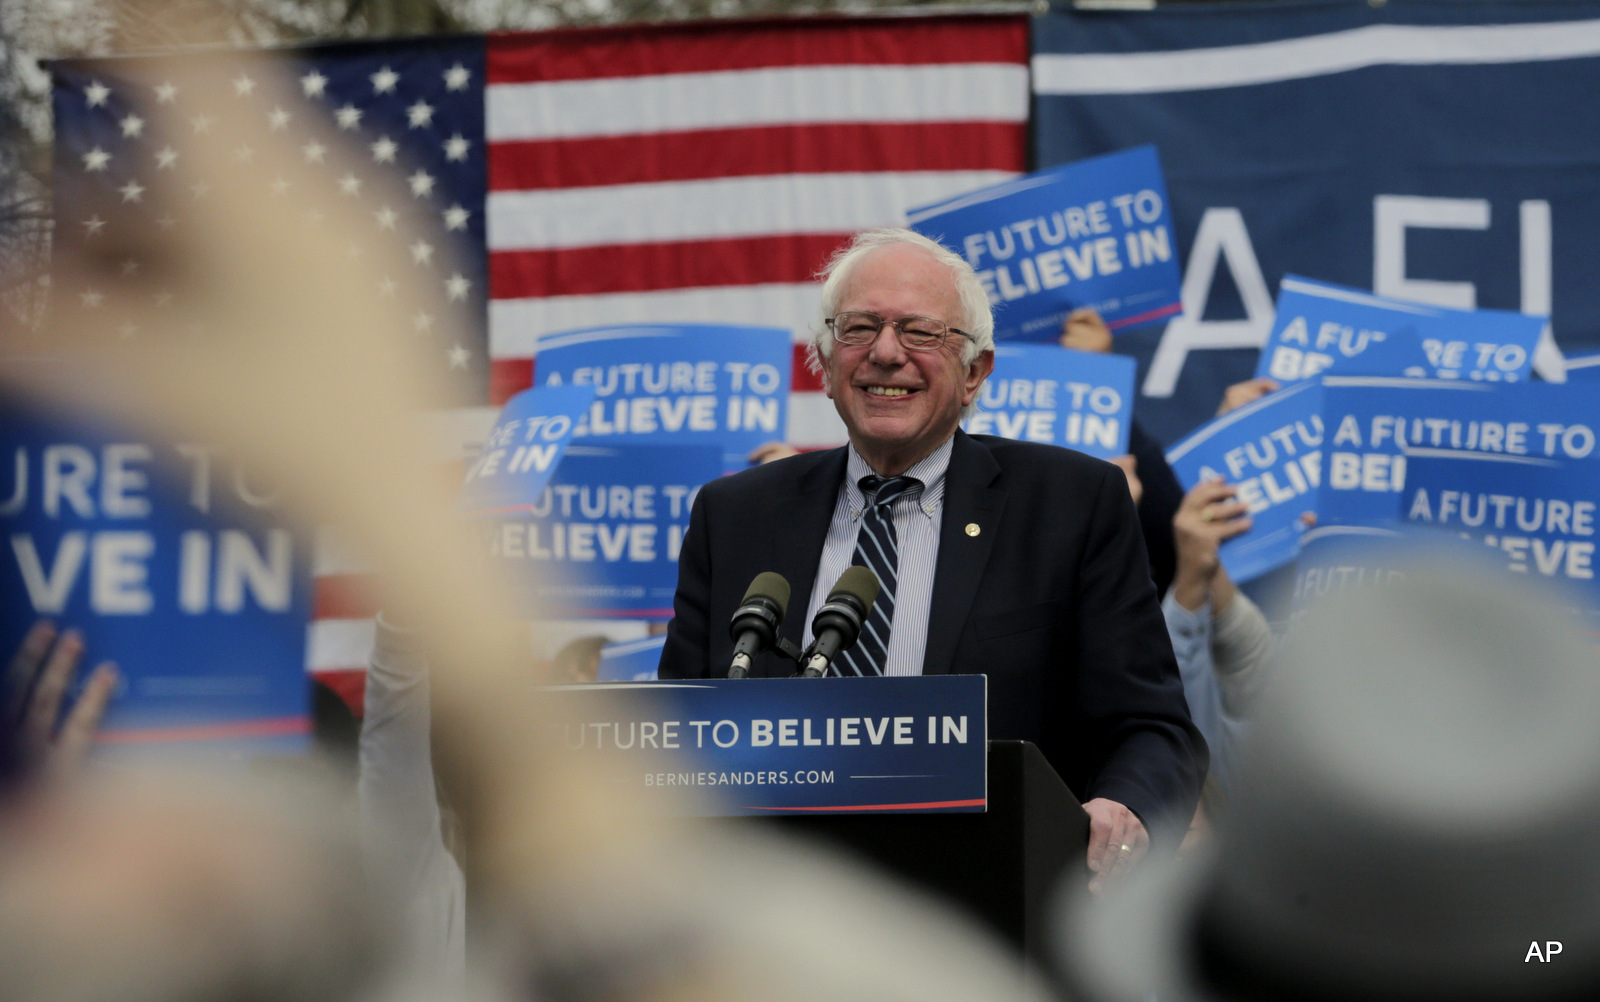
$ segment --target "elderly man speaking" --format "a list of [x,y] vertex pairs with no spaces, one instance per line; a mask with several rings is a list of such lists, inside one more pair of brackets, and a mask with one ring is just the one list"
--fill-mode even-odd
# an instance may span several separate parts
[[[987,673],[991,738],[1033,740],[1079,798],[1092,819],[1088,862],[1097,884],[1124,871],[1149,845],[1149,830],[1179,838],[1193,811],[1206,763],[1206,749],[1188,714],[1125,476],[1117,467],[1061,447],[967,435],[958,426],[993,367],[993,326],[988,297],[967,261],[935,242],[905,229],[865,231],[828,264],[823,287],[823,319],[811,346],[828,394],[849,431],[847,448],[798,455],[710,483],[699,492],[681,555],[675,610],[660,664],[662,678],[724,676],[733,652],[725,626],[755,574],[775,570],[811,599],[806,616],[789,615],[782,632],[795,641],[840,574],[854,562],[871,566],[885,585],[860,642],[833,663],[844,674]],[[793,666],[768,653],[755,659],[752,675],[791,675]]]

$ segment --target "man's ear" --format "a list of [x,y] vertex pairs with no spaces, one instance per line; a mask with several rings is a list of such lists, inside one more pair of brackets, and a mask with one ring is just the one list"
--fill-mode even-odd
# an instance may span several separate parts
[[994,365],[994,352],[991,348],[980,353],[968,367],[966,375],[963,398],[963,406],[968,406],[974,401],[983,382],[992,372]]

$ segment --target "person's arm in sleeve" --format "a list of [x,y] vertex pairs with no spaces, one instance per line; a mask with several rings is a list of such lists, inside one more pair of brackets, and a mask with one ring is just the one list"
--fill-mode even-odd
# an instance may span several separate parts
[[1224,710],[1229,716],[1242,719],[1247,717],[1266,675],[1266,667],[1274,652],[1274,639],[1267,621],[1257,605],[1244,594],[1235,589],[1231,601],[1214,617],[1212,651]]
[[464,974],[465,883],[461,868],[444,845],[431,756],[428,664],[413,633],[391,626],[380,613],[365,691],[365,711],[360,740],[359,802],[363,837],[377,879],[399,896],[404,922],[412,940],[408,953],[421,970],[451,978]]
[[1164,618],[1149,574],[1142,533],[1127,490],[1112,478],[1121,474],[1108,465],[1098,488],[1076,591],[1078,710],[1087,727],[1094,772],[1087,793],[1088,802],[1103,798],[1130,809],[1158,839],[1165,833],[1174,849],[1194,810],[1207,761],[1205,741],[1190,719]]

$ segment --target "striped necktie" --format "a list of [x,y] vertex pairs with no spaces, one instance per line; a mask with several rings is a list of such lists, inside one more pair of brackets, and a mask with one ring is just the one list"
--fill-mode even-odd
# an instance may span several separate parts
[[895,501],[906,494],[920,494],[924,486],[920,480],[904,476],[885,478],[869,475],[859,481],[863,495],[870,499],[859,530],[852,564],[866,566],[876,574],[880,583],[880,592],[869,612],[856,645],[836,658],[833,668],[841,675],[882,675],[886,662],[889,634],[895,606],[898,565],[898,541],[891,510]]

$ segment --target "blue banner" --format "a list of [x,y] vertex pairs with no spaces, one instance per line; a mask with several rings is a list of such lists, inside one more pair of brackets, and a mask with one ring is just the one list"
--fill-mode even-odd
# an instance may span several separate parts
[[724,473],[748,467],[747,454],[764,443],[784,438],[787,428],[787,411],[794,355],[789,331],[777,328],[718,325],[657,325],[597,328],[549,335],[539,338],[536,362],[536,383],[543,386],[592,385],[597,396],[575,431],[576,438],[593,440],[596,445],[716,444],[722,449]]
[[660,657],[666,638],[665,633],[641,639],[607,644],[600,650],[600,664],[596,680],[602,682],[656,681]]
[[1033,21],[1034,142],[1039,166],[1053,166],[1146,143],[1157,145],[1164,165],[1183,276],[1183,316],[1118,334],[1117,349],[1139,360],[1141,393],[1136,412],[1144,429],[1171,444],[1212,415],[1225,388],[1252,375],[1274,320],[1274,298],[1285,274],[1306,275],[1402,300],[1458,309],[1491,308],[1549,318],[1553,337],[1534,359],[1537,373],[1559,381],[1562,355],[1600,349],[1600,248],[1589,235],[1600,231],[1600,190],[1593,182],[1593,165],[1600,160],[1600,104],[1570,101],[1550,115],[1552,95],[1587,94],[1600,74],[1600,3],[1421,0],[1401,4],[1284,2],[1158,5],[1142,10],[1090,10],[1059,3]]
[[1318,511],[1317,494],[1320,479],[1324,433],[1319,386],[1314,380],[1274,392],[1211,422],[1170,450],[1166,457],[1186,490],[1205,480],[1222,479],[1237,487],[1236,500],[1246,505],[1253,523],[1250,530],[1221,544],[1218,554],[1231,579],[1243,583],[1294,560],[1299,550],[1301,534],[1306,530],[1305,513]]
[[667,812],[730,815],[790,813],[970,813],[987,809],[986,675],[943,675],[908,677],[710,680],[612,685],[554,687],[548,691],[564,713],[559,735],[549,736],[565,754],[607,757],[623,777],[631,776],[638,800]]
[[1272,378],[1285,386],[1324,374],[1400,375],[1493,382],[1514,382],[1526,379],[1543,325],[1542,319],[1497,310],[1459,311],[1419,305],[1290,275],[1281,281],[1273,330],[1261,354],[1255,376]]
[[123,681],[104,721],[99,741],[126,753],[193,747],[205,753],[279,753],[304,749],[308,745],[310,688],[304,653],[311,602],[310,540],[276,514],[273,490],[224,453],[201,444],[160,442],[83,419],[26,412],[8,403],[0,412],[0,524],[9,540],[0,581],[0,649],[8,660],[33,621],[44,617],[81,632],[87,646],[81,676],[102,659],[116,661]]
[[1569,599],[1591,625],[1600,618],[1600,584],[1595,579],[1596,499],[1600,497],[1600,465],[1592,456],[1582,460],[1503,455],[1415,456],[1409,459],[1402,514],[1410,526],[1437,529],[1478,542],[1505,573],[1546,580],[1566,588]]
[[1055,342],[1065,318],[1074,308],[1096,309],[1113,330],[1170,316],[1180,311],[1179,274],[1165,184],[1155,146],[1145,146],[1041,171],[906,212],[909,225],[965,255],[995,305],[995,338]]
[[669,620],[677,581],[677,562],[694,498],[700,486],[721,474],[722,452],[714,445],[614,446],[572,445],[551,480],[522,517],[485,521],[480,530],[487,552],[528,615],[556,618],[629,617]]
[[530,509],[542,494],[561,459],[581,417],[586,413],[596,393],[592,386],[550,386],[523,391],[506,402],[480,453],[467,469],[457,505],[473,516],[501,515]]
[[1102,459],[1127,454],[1133,399],[1135,367],[1131,359],[1115,355],[1085,352],[1045,345],[1002,344],[996,347],[994,371],[981,387],[977,412],[961,425],[970,434],[985,434],[1069,447]]
[[1595,409],[1592,395],[1580,386],[1565,387],[1539,383],[1499,385],[1373,377],[1327,377],[1324,381],[1324,420],[1329,436],[1323,488],[1318,505],[1319,524],[1396,527],[1403,517],[1402,502],[1409,464],[1420,457],[1497,457],[1529,468],[1590,458],[1595,447]]

